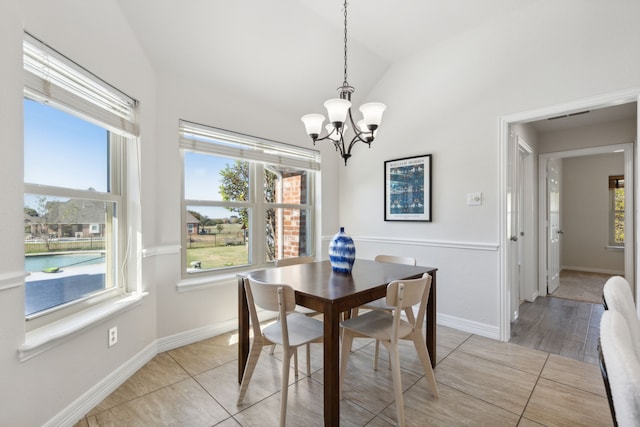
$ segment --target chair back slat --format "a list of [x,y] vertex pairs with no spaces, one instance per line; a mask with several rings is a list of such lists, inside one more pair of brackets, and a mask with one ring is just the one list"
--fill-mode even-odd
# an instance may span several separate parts
[[266,310],[279,312],[280,308],[278,298],[278,288],[283,287],[283,302],[285,310],[287,313],[295,310],[295,292],[290,286],[282,284],[274,284],[262,282],[249,278],[249,282],[255,305]]
[[386,303],[393,307],[397,306],[398,288],[400,283],[404,284],[404,294],[402,303],[400,307],[401,309],[418,304],[423,298],[425,287],[431,276],[424,274],[422,278],[415,279],[399,280],[393,281],[387,285]]

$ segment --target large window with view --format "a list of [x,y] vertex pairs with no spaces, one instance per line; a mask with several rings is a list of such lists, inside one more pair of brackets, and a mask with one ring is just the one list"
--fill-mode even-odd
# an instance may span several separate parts
[[265,264],[278,259],[310,255],[313,251],[313,176],[319,168],[319,154],[314,151],[188,122],[181,120],[180,131],[184,182],[183,195],[183,270],[185,275]]
[[126,206],[124,195],[125,181],[125,161],[127,142],[136,136],[135,112],[136,102],[113,88],[48,46],[29,35],[25,35],[24,46],[25,95],[23,104],[24,130],[24,201],[25,269],[27,273],[25,288],[25,315],[28,320],[47,319],[53,320],[80,310],[123,292]]

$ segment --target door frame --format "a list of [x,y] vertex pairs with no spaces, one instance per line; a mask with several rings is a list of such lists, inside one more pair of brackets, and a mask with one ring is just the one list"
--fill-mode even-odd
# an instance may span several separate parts
[[[539,250],[539,260],[546,260],[547,254],[547,238],[546,227],[547,195],[548,191],[546,183],[547,175],[547,165],[550,160],[580,157],[584,156],[622,152],[624,156],[624,177],[634,177],[634,143],[629,143],[572,150],[560,152],[539,154],[539,210],[538,214],[539,234],[538,246]],[[634,217],[634,179],[626,179],[625,184],[625,235],[635,236]],[[635,240],[624,245],[624,271],[625,277],[631,284],[635,283],[634,252]],[[539,262],[539,274],[538,293],[543,296],[547,294],[546,266],[543,262]]]
[[[511,333],[510,316],[510,302],[509,255],[509,240],[507,220],[509,219],[508,192],[511,184],[509,180],[509,161],[508,163],[511,125],[530,122],[549,118],[564,114],[569,114],[591,109],[597,109],[626,103],[637,102],[640,106],[640,88],[632,88],[565,103],[498,117],[499,153],[499,186],[498,190],[499,200],[498,226],[500,243],[499,250],[499,333],[501,341],[509,341]],[[634,255],[632,265],[636,272],[639,259]],[[637,239],[634,232],[631,246],[634,250]],[[638,288],[632,282],[638,302],[637,292]],[[639,213],[634,215],[634,219],[638,219]],[[637,128],[636,138],[640,132]],[[638,120],[638,128],[640,128],[640,120]],[[637,114],[640,115],[640,107]]]

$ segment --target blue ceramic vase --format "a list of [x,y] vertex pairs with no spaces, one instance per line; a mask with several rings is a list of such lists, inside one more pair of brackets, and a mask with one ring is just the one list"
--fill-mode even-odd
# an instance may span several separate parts
[[344,227],[340,227],[340,232],[334,236],[329,246],[329,257],[333,272],[347,273],[351,273],[355,259],[355,246],[351,237],[345,234]]

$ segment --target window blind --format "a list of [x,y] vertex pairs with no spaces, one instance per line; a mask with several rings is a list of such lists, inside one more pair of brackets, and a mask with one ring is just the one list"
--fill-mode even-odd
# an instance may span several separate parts
[[180,145],[182,149],[213,154],[240,160],[254,161],[284,167],[291,167],[310,170],[320,170],[320,156],[318,151],[303,148],[264,139],[181,120],[179,124]]
[[623,175],[619,175],[617,176],[609,176],[609,189],[620,188],[624,188],[624,177]]
[[137,101],[129,97],[100,79],[47,45],[26,32],[23,43],[23,57],[25,80],[25,96],[39,102],[50,103],[63,110],[106,128],[113,132],[128,136],[138,136],[138,128],[135,117]]

